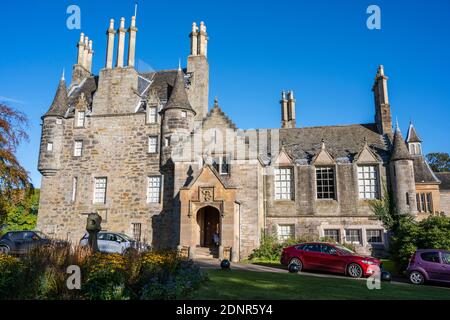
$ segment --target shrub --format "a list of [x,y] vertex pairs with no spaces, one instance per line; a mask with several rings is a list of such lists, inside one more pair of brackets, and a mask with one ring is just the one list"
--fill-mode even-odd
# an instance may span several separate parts
[[205,274],[196,266],[190,261],[179,261],[176,265],[176,269],[171,269],[169,265],[164,266],[160,265],[161,268],[157,272],[152,274],[152,276],[143,287],[140,297],[143,300],[152,300],[156,299],[161,300],[165,300],[178,299],[186,296],[194,290],[198,288],[202,282],[206,280]]
[[253,260],[257,259],[271,261],[280,261],[281,255],[283,248],[293,245],[305,242],[316,241],[320,240],[316,237],[312,236],[306,236],[302,238],[296,239],[290,239],[280,242],[276,236],[272,234],[267,234],[263,233],[261,239],[260,246],[252,252],[249,259]]
[[24,284],[23,279],[23,266],[21,262],[16,258],[6,255],[0,254],[0,300],[7,300],[16,298],[20,293],[19,291],[21,286]]
[[118,254],[106,254],[98,253],[89,258],[82,267],[84,278],[82,288],[82,292],[89,300],[111,300],[128,299],[128,297],[125,289],[127,281],[126,265],[126,261],[124,257]]
[[[73,249],[67,245],[63,246],[40,247],[32,250],[20,260],[10,256],[0,255],[0,299],[73,299],[109,300],[146,299],[174,299],[181,298],[197,288],[206,279],[204,273],[190,261],[184,261],[178,257],[176,252],[150,252],[142,254],[135,252],[130,252],[124,256],[116,254],[92,254],[87,250],[80,248]],[[66,270],[69,265],[78,265],[81,269],[82,285],[81,290],[69,290],[66,283],[68,276]]]

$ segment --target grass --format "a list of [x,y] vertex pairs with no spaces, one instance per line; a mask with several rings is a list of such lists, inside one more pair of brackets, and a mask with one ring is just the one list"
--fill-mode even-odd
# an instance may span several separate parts
[[366,285],[366,281],[350,279],[325,278],[298,274],[257,272],[240,270],[206,270],[210,280],[188,298],[198,300],[212,300],[216,299],[233,300],[244,300],[248,299],[263,300],[286,300],[293,299],[297,300],[318,299],[344,299],[381,300],[404,299],[409,300],[416,299],[420,300],[430,299],[434,300],[443,299],[450,300],[450,289],[426,286],[415,286],[407,284],[398,284],[382,282],[380,290],[369,290]]

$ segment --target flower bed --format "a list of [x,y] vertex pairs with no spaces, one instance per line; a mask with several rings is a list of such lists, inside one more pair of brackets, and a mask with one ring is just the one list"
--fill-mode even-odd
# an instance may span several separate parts
[[[133,252],[124,256],[116,254],[90,254],[84,250],[78,248],[74,250],[68,247],[37,248],[21,259],[0,254],[0,300],[5,299],[74,299],[103,300],[176,299],[184,297],[196,289],[206,280],[206,276],[192,262],[179,258],[176,252],[148,252],[140,254]],[[67,274],[67,267],[73,265],[79,266],[81,271],[81,290],[70,290],[65,283],[71,274]]]

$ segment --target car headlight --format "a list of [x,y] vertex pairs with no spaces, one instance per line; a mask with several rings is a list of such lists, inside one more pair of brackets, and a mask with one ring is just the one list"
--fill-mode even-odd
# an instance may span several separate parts
[[362,263],[370,265],[373,265],[374,264],[373,261],[367,260],[362,260]]

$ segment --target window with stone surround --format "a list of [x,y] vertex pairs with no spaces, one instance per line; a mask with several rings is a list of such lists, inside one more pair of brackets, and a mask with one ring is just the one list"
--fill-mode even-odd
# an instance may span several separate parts
[[74,144],[74,156],[76,157],[80,157],[82,156],[83,148],[83,141],[81,140],[76,140]]
[[53,152],[53,142],[49,142],[48,141],[47,146],[46,148],[47,152]]
[[366,229],[367,242],[370,243],[381,243],[383,242],[382,237],[382,230],[376,229],[368,229],[367,231]]
[[78,184],[78,178],[76,177],[74,177],[72,183],[72,194],[71,201],[74,202],[76,201],[77,190]]
[[105,204],[106,202],[107,181],[107,177],[98,177],[100,178],[95,178],[94,187],[94,203],[97,204]]
[[325,229],[324,232],[324,237],[330,239],[331,239],[337,243],[340,243],[340,230],[338,229]]
[[317,195],[317,199],[336,199],[335,186],[335,180],[334,167],[317,167],[316,170]]
[[373,165],[365,165],[363,166],[358,166],[358,176],[359,198],[362,199],[379,199],[378,190],[378,174],[377,167]]
[[158,151],[158,136],[149,136],[148,139],[148,153],[157,153]]
[[147,118],[147,122],[151,124],[156,123],[157,123],[157,107],[149,107],[148,110]]
[[160,203],[161,187],[161,176],[149,176],[148,179],[147,198],[147,202],[150,203]]
[[287,225],[278,225],[278,237],[279,241],[284,241],[295,238],[295,225],[289,224],[290,225],[285,224]]
[[132,223],[133,231],[133,238],[135,241],[139,242],[141,241],[141,237],[142,225],[141,223]]
[[275,198],[275,200],[293,200],[293,172],[292,168],[275,168],[274,171]]
[[361,244],[362,244],[362,233],[361,229],[346,229],[345,231],[346,237],[345,241],[349,243],[353,243],[355,242]]
[[77,111],[76,114],[76,127],[84,127],[85,123],[85,112],[83,111]]
[[432,193],[417,193],[416,195],[417,209],[418,212],[425,212],[432,213],[433,211],[433,206]]

